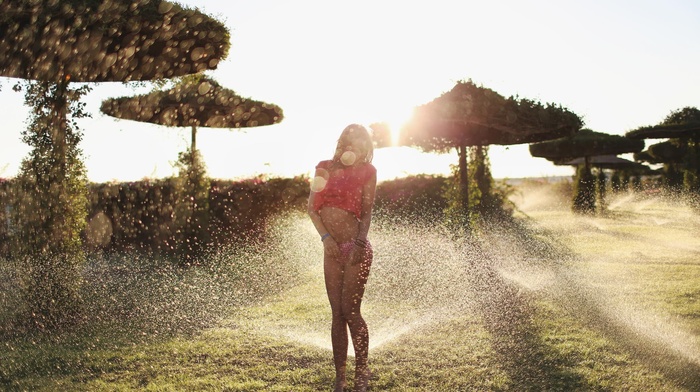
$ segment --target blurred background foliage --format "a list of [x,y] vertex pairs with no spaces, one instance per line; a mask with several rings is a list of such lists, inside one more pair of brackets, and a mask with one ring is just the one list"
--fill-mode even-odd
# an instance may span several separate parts
[[[92,183],[88,185],[87,225],[81,233],[84,248],[90,252],[103,252],[133,250],[178,257],[191,251],[181,243],[192,238],[191,231],[197,229],[195,236],[201,241],[199,253],[206,254],[208,249],[218,246],[242,244],[258,241],[275,217],[290,211],[305,212],[309,193],[309,178],[305,176],[290,178],[267,178],[263,176],[239,180],[210,179],[205,177],[191,179],[185,171],[180,176],[132,182]],[[419,219],[442,219],[450,209],[450,198],[458,194],[454,192],[455,180],[451,177],[432,175],[418,175],[380,182],[377,187],[374,216]],[[9,240],[19,233],[9,211],[13,210],[12,197],[17,180],[0,180],[0,249],[5,255],[10,251]],[[489,177],[489,185],[473,186],[474,191],[486,189],[490,192],[488,197],[473,197],[471,202],[478,204],[479,200],[498,199],[499,209],[506,198],[502,185],[496,186],[494,180]],[[206,179],[198,183],[196,200],[205,200],[197,205],[195,212],[200,217],[192,218],[193,210],[182,206],[192,202],[192,185],[188,181]],[[196,219],[198,223],[192,228],[191,222]],[[199,189],[203,183],[207,189]],[[478,172],[476,164],[473,173]]]

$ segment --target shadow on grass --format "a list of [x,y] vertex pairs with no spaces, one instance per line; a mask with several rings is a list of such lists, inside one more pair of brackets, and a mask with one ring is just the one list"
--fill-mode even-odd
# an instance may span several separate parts
[[495,269],[494,263],[486,256],[480,264],[471,266],[470,285],[475,292],[477,307],[484,322],[484,326],[490,334],[497,362],[510,378],[510,389],[521,391],[582,390],[584,383],[580,376],[568,370],[572,366],[546,353],[547,348],[541,342],[541,333],[533,321],[534,310],[527,295],[521,293],[517,287],[503,279]]
[[638,332],[628,323],[614,318],[609,309],[599,301],[584,292],[570,289],[578,283],[568,277],[563,277],[559,284],[562,297],[571,311],[575,311],[576,315],[584,324],[620,345],[636,359],[650,368],[663,374],[666,379],[678,387],[690,391],[700,391],[700,365],[680,352],[663,339]]
[[[547,263],[554,274],[554,284],[551,289],[555,298],[559,302],[584,325],[618,344],[631,356],[649,368],[664,375],[667,380],[683,390],[700,391],[700,364],[672,347],[664,340],[649,334],[642,334],[632,325],[617,317],[596,293],[582,287],[581,282],[568,271],[562,260],[577,261],[577,256],[572,253],[565,244],[558,242],[553,234],[532,226],[531,222],[514,220],[493,230],[505,230],[516,245]],[[502,280],[493,269],[482,267],[485,283],[479,281],[475,282],[477,290],[483,290],[484,305],[504,309],[516,309],[508,313],[486,312],[486,318],[494,328],[495,340],[507,342],[506,346],[497,349],[503,356],[504,363],[509,364],[515,380],[520,380],[528,387],[547,389],[557,389],[557,383],[547,384],[559,379],[567,380],[566,389],[577,389],[581,381],[564,372],[556,371],[557,364],[541,362],[544,357],[543,353],[537,350],[537,330],[529,324],[528,315],[532,313],[526,301],[517,295],[517,289]],[[542,374],[541,386],[520,374]]]

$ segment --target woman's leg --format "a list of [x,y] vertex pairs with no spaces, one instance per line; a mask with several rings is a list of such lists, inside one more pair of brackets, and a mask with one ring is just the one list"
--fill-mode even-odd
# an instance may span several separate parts
[[354,348],[356,365],[355,372],[355,390],[361,391],[366,389],[369,376],[369,372],[367,364],[368,357],[369,339],[368,329],[366,323],[361,314],[361,304],[369,274],[372,260],[372,249],[367,247],[365,256],[360,264],[352,264],[348,263],[345,268],[345,273],[343,279],[343,285],[341,305],[342,307],[342,313],[348,324]]
[[342,308],[343,276],[344,266],[339,259],[324,256],[324,272],[326,289],[332,312],[332,321],[331,334],[334,362],[336,374],[335,391],[342,391],[346,384],[346,367],[348,347],[348,341],[347,320],[343,317]]

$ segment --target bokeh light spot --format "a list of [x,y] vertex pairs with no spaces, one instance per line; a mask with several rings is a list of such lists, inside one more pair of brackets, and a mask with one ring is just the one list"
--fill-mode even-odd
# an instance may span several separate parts
[[356,154],[351,151],[347,151],[342,154],[340,159],[343,164],[347,166],[350,166],[354,164],[356,160]]
[[311,190],[314,192],[318,192],[322,191],[325,187],[327,183],[327,181],[324,177],[320,176],[316,176],[313,180],[311,186]]

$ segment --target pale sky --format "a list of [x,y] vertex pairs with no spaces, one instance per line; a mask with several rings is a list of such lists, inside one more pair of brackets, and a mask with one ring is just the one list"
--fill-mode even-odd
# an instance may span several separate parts
[[[562,105],[583,117],[587,127],[599,132],[622,134],[631,129],[660,122],[670,111],[689,106],[700,107],[700,1],[427,1],[423,2],[393,1],[242,1],[187,0],[180,3],[194,6],[225,23],[231,29],[231,48],[228,58],[208,75],[241,95],[281,106],[286,118],[278,125],[240,130],[199,128],[197,143],[213,178],[242,178],[260,174],[285,177],[311,172],[317,161],[330,158],[340,131],[349,123],[387,121],[398,127],[416,106],[429,101],[452,88],[457,81],[470,79],[507,97],[513,95]],[[84,100],[93,118],[79,121],[85,135],[81,145],[91,181],[130,180],[170,176],[174,171],[172,164],[189,143],[189,128],[170,128],[115,119],[100,114],[99,105],[103,99],[144,92],[115,83],[98,84]],[[13,177],[29,148],[19,140],[28,115],[21,93],[12,92],[13,79],[1,79],[0,102],[4,115],[0,140],[0,177]],[[443,156],[419,153],[414,149],[396,147],[374,152],[380,180],[415,173],[448,173],[450,164],[457,161],[456,153]],[[573,170],[530,156],[526,145],[508,147],[491,146],[492,175],[497,178],[572,174]]]

